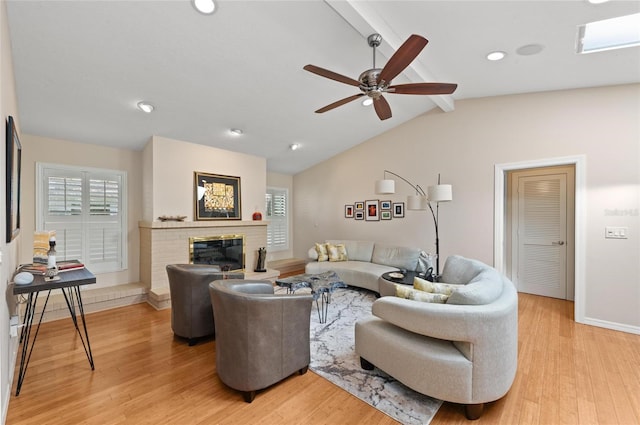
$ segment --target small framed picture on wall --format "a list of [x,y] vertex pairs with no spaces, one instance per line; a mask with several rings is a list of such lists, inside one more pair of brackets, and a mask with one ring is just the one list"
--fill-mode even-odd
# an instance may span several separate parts
[[398,203],[393,203],[393,210],[392,208],[394,218],[403,218],[405,215],[405,206],[404,202],[396,202]]
[[381,220],[391,220],[392,218],[392,214],[391,210],[381,210],[380,212]]
[[359,202],[355,202],[355,210],[364,210],[364,202],[360,201]]
[[364,220],[364,211],[362,210],[359,210],[355,211],[355,220]]
[[380,218],[379,213],[379,200],[366,200],[365,203],[365,217],[366,221],[379,221]]
[[380,209],[383,210],[391,210],[392,206],[392,204],[390,200],[386,200],[384,201],[380,201]]
[[354,216],[354,206],[352,205],[345,205],[345,218],[353,218]]

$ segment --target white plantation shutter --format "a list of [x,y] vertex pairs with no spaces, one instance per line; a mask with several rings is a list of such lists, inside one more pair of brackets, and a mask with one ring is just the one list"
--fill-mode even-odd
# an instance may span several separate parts
[[288,218],[288,190],[284,188],[267,188],[265,212],[266,218],[269,222],[267,229],[267,245],[268,251],[279,251],[289,249]]
[[49,164],[37,164],[38,175],[37,184],[37,205],[38,213],[37,228],[41,230],[55,230],[57,258],[61,260],[77,259],[84,263],[93,273],[103,273],[126,269],[126,244],[125,189],[126,173],[119,171],[89,169]]

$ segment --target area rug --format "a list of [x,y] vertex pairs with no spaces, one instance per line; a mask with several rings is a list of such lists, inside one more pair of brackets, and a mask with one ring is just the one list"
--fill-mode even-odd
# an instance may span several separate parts
[[354,326],[358,318],[370,313],[372,304],[376,298],[372,291],[356,288],[335,289],[328,309],[327,320],[324,324],[319,323],[318,315],[314,304],[311,319],[311,370],[403,424],[429,424],[443,402],[413,391],[377,368],[371,371],[364,370],[360,366],[359,356],[355,353]]

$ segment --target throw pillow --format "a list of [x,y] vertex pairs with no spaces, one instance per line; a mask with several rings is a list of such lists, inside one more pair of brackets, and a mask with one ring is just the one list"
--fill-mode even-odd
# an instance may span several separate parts
[[330,263],[331,262],[346,261],[348,260],[347,253],[346,249],[344,244],[336,244],[326,243],[326,247]]
[[459,285],[455,285],[443,283],[430,282],[430,281],[417,277],[414,278],[413,288],[419,290],[431,293],[435,293],[439,294],[450,295],[454,292]]
[[324,244],[315,243],[315,249],[317,253],[317,261],[319,262],[328,261],[329,257],[328,256],[326,245]]
[[396,297],[403,298],[423,302],[436,303],[445,304],[449,296],[447,295],[427,292],[415,289],[409,286],[400,284],[395,284],[396,292]]

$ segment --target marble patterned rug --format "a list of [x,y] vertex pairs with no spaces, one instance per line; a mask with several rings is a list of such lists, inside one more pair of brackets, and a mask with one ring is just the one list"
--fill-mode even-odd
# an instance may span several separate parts
[[327,321],[323,324],[319,323],[317,311],[314,304],[311,319],[311,370],[403,424],[429,424],[439,408],[442,402],[411,390],[377,368],[372,371],[362,369],[354,348],[354,325],[358,318],[370,313],[372,304],[376,298],[372,291],[350,287],[336,289],[328,307]]

